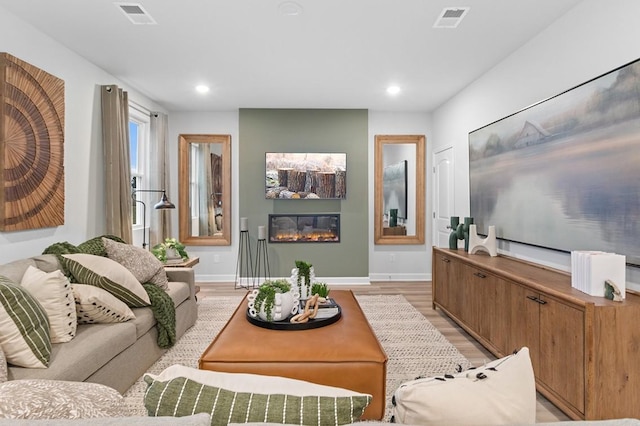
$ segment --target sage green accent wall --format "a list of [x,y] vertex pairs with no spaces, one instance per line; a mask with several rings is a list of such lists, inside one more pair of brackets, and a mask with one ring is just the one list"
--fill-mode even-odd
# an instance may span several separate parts
[[[367,110],[332,110],[266,109],[239,109],[239,213],[232,223],[239,224],[239,217],[247,217],[249,221],[249,235],[255,263],[258,226],[263,225],[268,228],[268,214],[340,213],[340,243],[267,243],[271,277],[289,277],[296,260],[303,260],[313,264],[316,277],[368,277],[368,182],[368,115]],[[265,152],[347,152],[347,197],[342,200],[265,200]]]

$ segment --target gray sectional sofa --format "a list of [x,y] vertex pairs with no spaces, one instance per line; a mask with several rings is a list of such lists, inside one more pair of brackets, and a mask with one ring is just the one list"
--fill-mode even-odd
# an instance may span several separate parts
[[[124,393],[166,350],[159,347],[157,343],[158,332],[156,326],[156,320],[150,307],[132,309],[136,318],[126,322],[103,324],[86,324],[78,325],[75,337],[70,342],[53,344],[49,368],[25,368],[8,365],[8,379],[48,379],[92,382],[106,385]],[[197,305],[193,268],[166,268],[169,283],[167,292],[175,304],[176,310],[176,338],[179,339],[197,320]],[[45,254],[0,265],[0,274],[19,284],[28,266],[33,266],[45,272],[51,272],[61,268],[56,255]]]

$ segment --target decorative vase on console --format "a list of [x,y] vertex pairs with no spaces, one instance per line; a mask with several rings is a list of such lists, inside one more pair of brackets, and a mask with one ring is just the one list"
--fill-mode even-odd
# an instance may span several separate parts
[[390,209],[390,214],[389,227],[395,227],[397,226],[398,210],[399,209]]

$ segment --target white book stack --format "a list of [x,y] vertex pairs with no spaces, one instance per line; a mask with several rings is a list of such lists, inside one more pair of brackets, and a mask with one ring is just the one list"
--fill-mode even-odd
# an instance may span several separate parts
[[618,288],[621,294],[621,298],[625,299],[626,277],[626,257],[618,254],[598,251],[571,251],[571,286],[589,295],[605,297],[605,281],[609,280]]

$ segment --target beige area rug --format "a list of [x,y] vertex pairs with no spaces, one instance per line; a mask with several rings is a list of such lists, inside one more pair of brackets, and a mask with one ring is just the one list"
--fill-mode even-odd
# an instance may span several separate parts
[[[391,400],[393,393],[401,383],[419,376],[441,375],[454,372],[459,364],[465,369],[471,367],[471,363],[419,312],[401,295],[364,295],[356,297],[360,304],[388,357],[387,372],[387,396],[385,420],[389,420],[392,411]],[[236,297],[213,297],[201,299],[199,303],[199,318],[195,325],[161,358],[149,369],[148,373],[157,374],[173,364],[180,364],[197,368],[199,356],[205,349],[224,325],[241,299],[240,295]],[[122,415],[147,415],[142,402],[146,386],[141,377],[125,394],[126,412]]]

